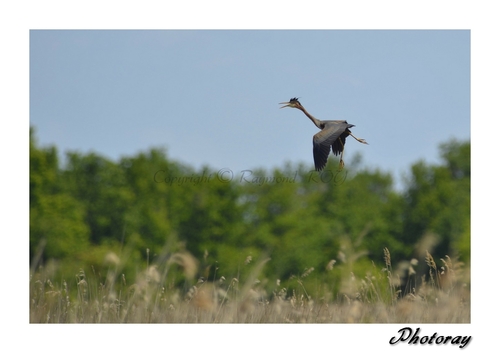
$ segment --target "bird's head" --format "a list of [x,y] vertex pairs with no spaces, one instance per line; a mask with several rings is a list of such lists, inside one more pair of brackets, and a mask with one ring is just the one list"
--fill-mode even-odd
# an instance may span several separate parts
[[299,102],[298,98],[291,98],[289,102],[283,102],[278,104],[285,104],[279,108],[282,108],[289,107],[293,108],[297,108],[302,107],[301,103]]

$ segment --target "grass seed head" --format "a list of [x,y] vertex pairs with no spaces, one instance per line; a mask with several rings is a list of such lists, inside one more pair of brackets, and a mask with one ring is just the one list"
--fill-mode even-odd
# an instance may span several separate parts
[[332,270],[334,265],[336,262],[337,261],[333,259],[329,261],[326,267],[327,272],[328,271],[331,271]]
[[120,264],[120,258],[113,252],[108,252],[105,257],[105,261],[104,259],[105,264],[117,266]]
[[185,276],[189,279],[193,279],[198,271],[198,261],[190,253],[186,252],[180,252],[172,255],[170,259],[170,263],[175,263],[179,265],[183,270]]

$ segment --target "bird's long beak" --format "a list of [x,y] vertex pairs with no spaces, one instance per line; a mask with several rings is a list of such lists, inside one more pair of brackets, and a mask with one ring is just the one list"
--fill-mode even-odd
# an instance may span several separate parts
[[282,108],[288,107],[292,107],[291,106],[290,102],[282,102],[278,104],[285,104],[279,108],[281,109]]

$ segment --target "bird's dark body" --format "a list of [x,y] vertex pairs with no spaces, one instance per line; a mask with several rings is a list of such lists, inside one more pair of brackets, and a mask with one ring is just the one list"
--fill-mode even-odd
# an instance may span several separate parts
[[343,132],[337,140],[331,145],[333,154],[335,155],[339,155],[343,150],[345,145],[346,138],[348,137],[350,132],[349,128],[355,126],[351,124],[348,124],[348,128]]

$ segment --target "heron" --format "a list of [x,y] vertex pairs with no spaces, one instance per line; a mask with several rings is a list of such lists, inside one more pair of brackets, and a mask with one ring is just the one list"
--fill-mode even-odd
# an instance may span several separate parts
[[343,155],[346,138],[350,135],[359,142],[365,144],[369,144],[363,139],[361,139],[354,136],[349,129],[356,126],[348,123],[344,120],[320,120],[311,115],[302,105],[297,98],[292,98],[287,102],[283,102],[278,104],[285,104],[279,108],[289,107],[298,109],[302,111],[321,131],[313,136],[313,153],[315,168],[316,172],[323,170],[327,163],[330,148],[330,146],[334,155],[340,155],[339,170],[342,170],[344,166]]

